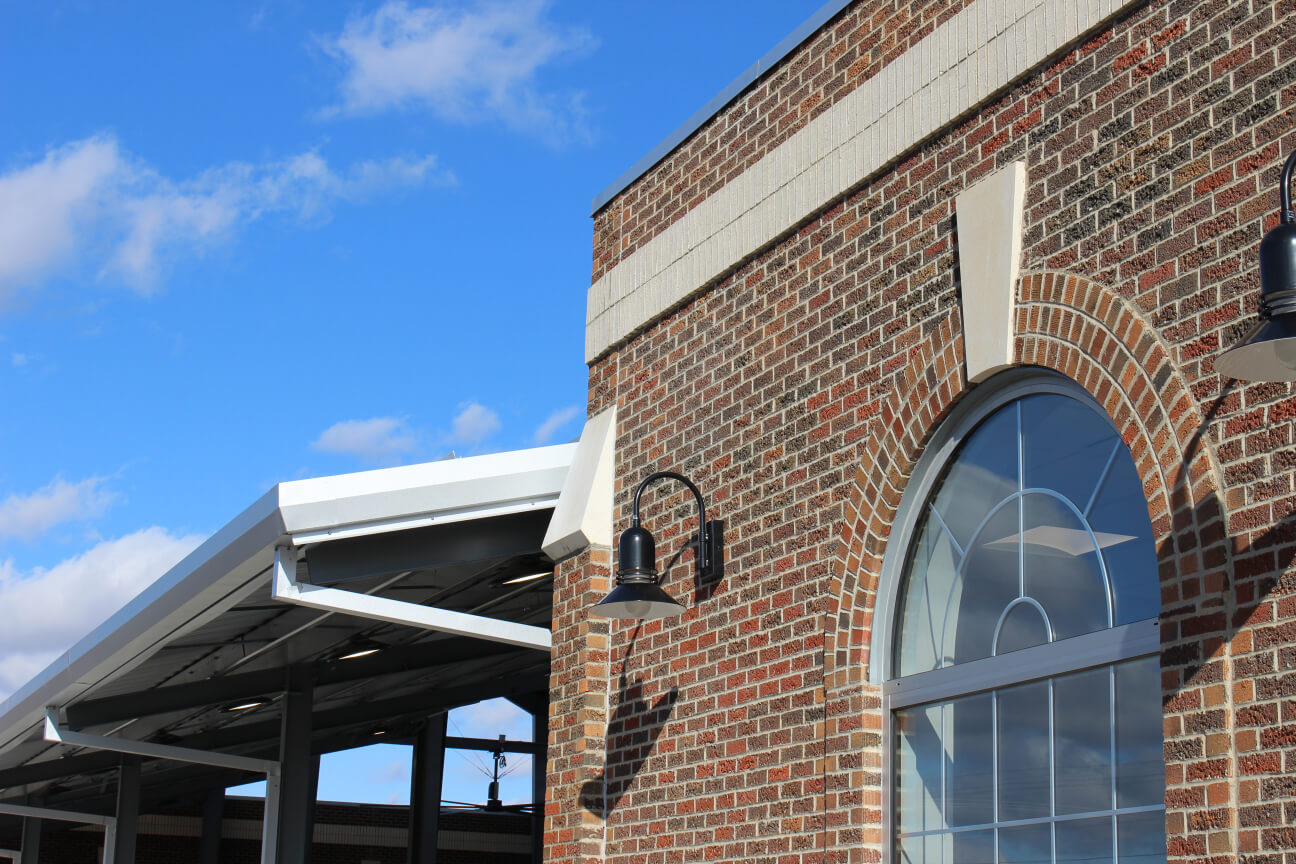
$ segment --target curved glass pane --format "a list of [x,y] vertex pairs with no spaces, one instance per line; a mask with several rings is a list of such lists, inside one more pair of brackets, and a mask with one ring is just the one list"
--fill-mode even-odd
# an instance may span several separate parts
[[1028,396],[997,409],[969,435],[926,504],[905,571],[894,651],[896,675],[904,676],[995,656],[995,631],[1002,618],[1008,626],[997,649],[1000,654],[1038,643],[1038,628],[1023,611],[1004,618],[1014,601],[1030,597],[1042,607],[1054,641],[1156,617],[1160,608],[1153,537],[1143,489],[1129,451],[1103,416],[1081,401],[1054,394]]
[[996,656],[1049,642],[1049,633],[1046,620],[1036,606],[1028,602],[1020,602],[1009,607],[1000,626],[994,650]]
[[1098,550],[1103,538],[1092,535],[1083,520],[1060,498],[1043,492],[1023,495],[1023,527],[1021,538],[1026,595],[1038,601],[1048,613],[1056,640],[1105,629],[1110,626],[1107,584]]

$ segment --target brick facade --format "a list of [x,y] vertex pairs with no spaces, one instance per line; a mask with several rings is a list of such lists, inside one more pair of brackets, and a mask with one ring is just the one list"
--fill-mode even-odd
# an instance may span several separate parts
[[[1128,7],[824,208],[596,357],[590,367],[590,413],[617,406],[617,531],[626,527],[633,486],[653,469],[691,475],[727,529],[727,573],[719,585],[694,585],[689,552],[665,583],[690,608],[678,621],[600,625],[581,617],[611,572],[606,549],[565,565],[556,589],[547,856],[552,862],[879,861],[885,850],[880,682],[868,680],[869,648],[883,557],[907,479],[941,421],[971,389],[962,366],[956,194],[1000,166],[1024,160],[1028,179],[1022,279],[1017,292],[1015,363],[1055,370],[1081,385],[1105,408],[1131,450],[1146,491],[1159,554],[1168,849],[1171,860],[1273,862],[1296,860],[1295,644],[1296,460],[1292,453],[1296,395],[1289,384],[1241,384],[1215,374],[1212,360],[1247,327],[1257,302],[1256,245],[1276,219],[1276,183],[1282,157],[1296,148],[1296,1],[1158,2]],[[967,4],[860,2],[850,6],[595,215],[595,281]],[[685,543],[694,515],[691,499],[663,487],[645,496],[645,518],[664,557]]]

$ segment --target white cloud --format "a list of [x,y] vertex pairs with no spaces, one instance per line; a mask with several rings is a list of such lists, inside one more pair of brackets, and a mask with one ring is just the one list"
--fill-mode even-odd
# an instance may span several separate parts
[[0,302],[60,269],[67,269],[85,259],[102,276],[117,278],[141,293],[153,291],[166,261],[182,255],[199,254],[233,236],[237,229],[269,213],[279,212],[304,218],[319,218],[333,201],[360,202],[385,190],[428,184],[453,184],[453,174],[438,169],[434,155],[361,162],[336,172],[318,152],[311,151],[280,161],[254,165],[236,162],[213,168],[185,181],[174,181],[124,152],[114,137],[101,135],[50,150],[41,161],[0,175]]
[[579,406],[572,406],[554,412],[542,423],[537,428],[533,437],[534,443],[541,445],[549,443],[558,431],[578,415],[580,410]]
[[0,629],[0,696],[6,695],[21,685],[199,545],[201,538],[195,535],[176,536],[157,526],[116,539],[103,541],[83,553],[47,569],[37,567],[28,572],[19,572],[10,561],[0,562],[0,607],[5,610],[5,626]]
[[19,367],[26,366],[29,362],[31,358],[26,354],[18,352],[13,352],[11,355],[11,362],[14,367]]
[[492,410],[476,402],[463,404],[452,422],[452,435],[454,442],[472,446],[479,444],[500,429],[500,422],[497,414]]
[[381,417],[365,420],[351,420],[338,422],[324,431],[311,445],[315,449],[326,452],[346,454],[358,457],[370,463],[388,462],[416,449],[417,444],[416,437],[403,420],[391,417]]
[[102,514],[114,498],[112,493],[103,488],[104,477],[90,477],[75,483],[70,483],[57,476],[52,482],[28,495],[11,494],[0,503],[0,537],[12,537],[22,540],[32,540],[60,523],[93,518]]
[[558,25],[546,17],[548,3],[537,0],[479,3],[474,9],[455,9],[444,6],[411,6],[401,0],[391,0],[371,14],[350,19],[339,36],[323,41],[323,49],[347,67],[341,86],[342,103],[327,113],[363,114],[415,106],[426,107],[442,118],[465,123],[493,116],[513,128],[537,134],[554,143],[585,136],[580,94],[561,95],[541,89],[537,81],[542,66],[592,50],[596,42],[586,30]]

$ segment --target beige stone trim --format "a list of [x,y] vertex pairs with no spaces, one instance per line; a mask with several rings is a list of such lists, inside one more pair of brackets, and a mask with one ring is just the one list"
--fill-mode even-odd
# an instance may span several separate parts
[[986,177],[956,196],[955,211],[958,232],[960,289],[964,327],[963,331],[966,372],[969,381],[978,383],[1013,364],[1014,316],[1016,284],[1020,271],[1026,178],[1025,162],[1017,161]]
[[586,359],[592,361],[637,328],[653,320],[743,258],[773,240],[912,147],[1136,0],[976,0],[891,64],[829,108],[781,145],[611,269],[588,289]]

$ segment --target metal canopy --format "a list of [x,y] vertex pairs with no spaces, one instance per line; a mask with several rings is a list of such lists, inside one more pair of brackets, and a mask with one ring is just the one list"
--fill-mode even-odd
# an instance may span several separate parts
[[[276,549],[293,551],[297,582],[311,588],[316,574],[340,591],[392,605],[391,600],[458,614],[456,620],[499,620],[544,629],[551,623],[551,578],[508,584],[510,580],[553,569],[540,544],[577,448],[574,444],[279,484],[0,706],[0,804],[31,804],[87,813],[113,813],[113,791],[106,779],[121,763],[121,754],[52,743],[42,736],[47,706],[63,717],[67,742],[127,739],[163,747],[124,747],[134,752],[210,751],[256,760],[279,759],[282,705],[290,677],[305,675],[314,683],[310,748],[315,754],[374,742],[412,739],[433,715],[485,698],[504,696],[523,701],[548,688],[548,653],[523,647],[275,601],[270,590]],[[144,807],[191,806],[213,789],[255,778],[235,766],[255,763],[216,759],[217,766],[147,758],[142,765],[141,803]]]

